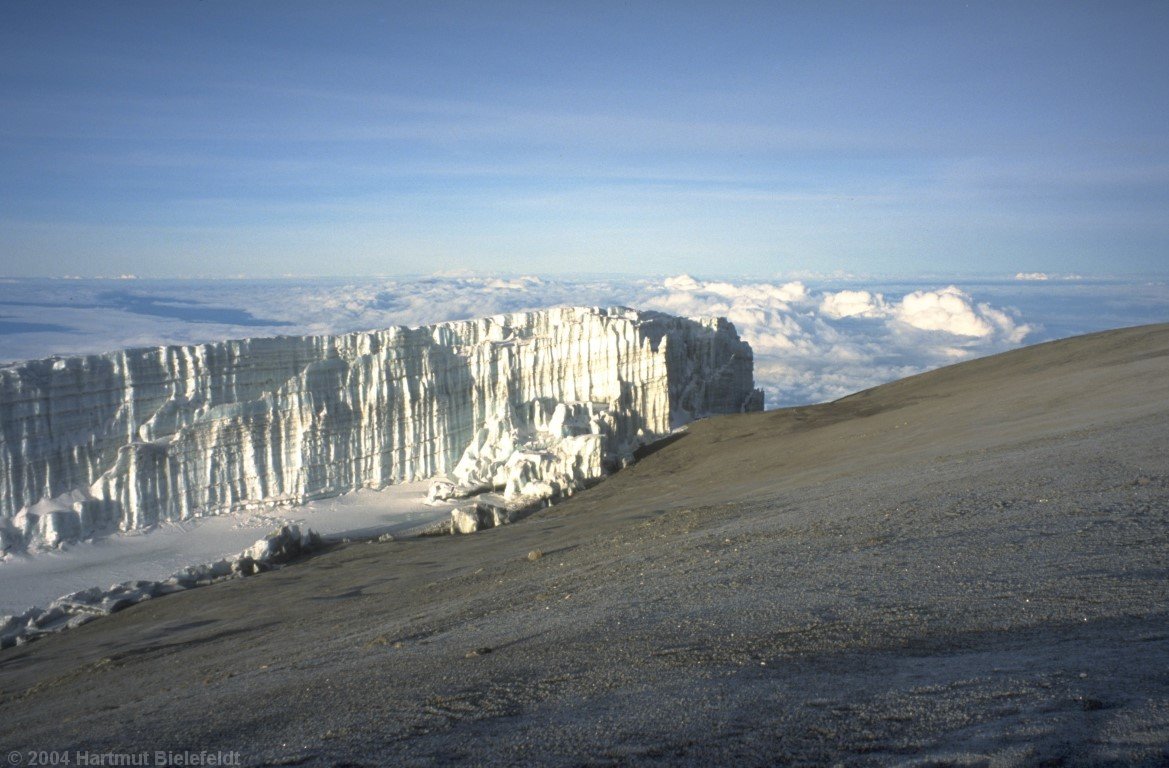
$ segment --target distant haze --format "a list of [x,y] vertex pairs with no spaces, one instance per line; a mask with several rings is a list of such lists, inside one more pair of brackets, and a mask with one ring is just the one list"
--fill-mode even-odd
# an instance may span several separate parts
[[[682,273],[769,276],[800,270],[873,274],[988,273],[1164,274],[1169,268],[1169,4],[1162,2],[501,3],[7,2],[0,12],[0,274],[26,276],[394,275],[435,271]],[[843,297],[838,309],[861,305],[861,297]]]

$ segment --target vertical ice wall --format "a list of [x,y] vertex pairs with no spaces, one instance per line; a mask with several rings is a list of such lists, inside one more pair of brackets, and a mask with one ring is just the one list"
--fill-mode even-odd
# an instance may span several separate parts
[[[412,329],[402,328],[334,336],[284,337],[129,350],[109,354],[33,361],[0,368],[0,518],[10,532],[19,513],[39,501],[76,490],[79,527],[110,524],[129,529],[255,503],[289,503],[439,474],[452,470],[483,425],[503,417],[521,425],[552,420],[558,404],[590,404],[590,411],[606,411],[605,455],[620,455],[699,415],[761,408],[761,394],[753,388],[751,350],[726,320],[691,320],[621,308],[558,308]],[[26,512],[19,526],[32,525]]]

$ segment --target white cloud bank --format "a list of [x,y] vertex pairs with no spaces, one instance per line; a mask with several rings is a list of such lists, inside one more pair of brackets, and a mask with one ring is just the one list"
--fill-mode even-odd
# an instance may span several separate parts
[[882,317],[888,309],[881,294],[873,294],[866,290],[843,290],[835,293],[825,293],[820,303],[819,309],[822,314],[831,319],[841,319],[849,317]]
[[[127,302],[125,288],[110,294],[110,283],[45,281],[5,285],[0,294],[0,315],[8,318],[10,332],[0,335],[0,358],[9,360],[53,354],[103,351],[124,346],[198,342],[227,337],[301,333],[331,333],[399,325],[415,325],[565,304],[624,305],[687,316],[722,315],[731,320],[756,352],[756,383],[766,391],[768,407],[825,401],[933,367],[1018,346],[1034,329],[1014,312],[974,298],[970,293],[954,285],[889,294],[861,286],[838,290],[813,290],[800,281],[704,281],[685,275],[659,279],[614,280],[444,275],[401,280],[347,281],[138,281],[131,291],[144,302]],[[48,316],[61,330],[31,328]],[[183,314],[190,305],[201,308],[198,323]],[[256,320],[242,324],[239,310],[248,310]],[[178,307],[175,318],[157,314],[169,307]],[[224,308],[222,323],[215,320],[214,307]],[[153,315],[126,309],[145,305]],[[267,319],[284,325],[263,325]]]
[[715,314],[727,315],[756,352],[756,382],[765,390],[769,407],[824,401],[957,360],[1004,350],[1020,344],[1032,329],[1008,311],[977,301],[954,285],[933,290],[916,290],[897,299],[869,290],[812,291],[801,282],[732,284],[723,282],[701,282],[688,278],[672,278],[659,285],[641,284],[640,306],[688,315]]

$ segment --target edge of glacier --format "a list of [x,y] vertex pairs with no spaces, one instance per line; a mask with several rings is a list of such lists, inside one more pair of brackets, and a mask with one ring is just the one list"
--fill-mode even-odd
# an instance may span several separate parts
[[49,358],[0,366],[0,550],[21,549],[33,541],[47,546],[109,530],[129,530],[236,509],[299,503],[355,490],[457,473],[472,446],[486,478],[464,472],[464,479],[515,490],[571,490],[626,461],[636,447],[664,436],[682,424],[704,415],[761,409],[762,393],[754,388],[752,351],[724,318],[684,318],[621,307],[558,307],[413,328],[399,327],[335,335],[262,337],[201,344],[135,348],[105,354]]

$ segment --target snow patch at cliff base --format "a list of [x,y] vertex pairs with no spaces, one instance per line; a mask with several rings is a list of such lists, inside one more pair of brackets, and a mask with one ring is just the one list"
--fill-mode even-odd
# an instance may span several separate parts
[[215,561],[246,548],[266,532],[291,525],[312,529],[328,540],[365,540],[387,535],[397,537],[410,536],[442,520],[447,520],[454,503],[425,503],[426,482],[396,484],[380,490],[362,490],[301,505],[244,511],[160,524],[148,529],[101,535],[75,543],[64,542],[51,549],[33,549],[0,557],[0,615],[19,613],[31,605],[45,606],[61,595],[90,587],[137,580],[162,580],[189,564]]
[[107,588],[93,587],[71,593],[54,600],[47,608],[32,607],[19,614],[0,617],[0,649],[21,645],[45,635],[74,628],[101,616],[109,615],[139,602],[232,578],[251,576],[295,558],[320,546],[321,538],[311,530],[292,525],[283,527],[259,540],[236,556],[196,566],[186,567],[162,581],[137,580],[113,585]]

